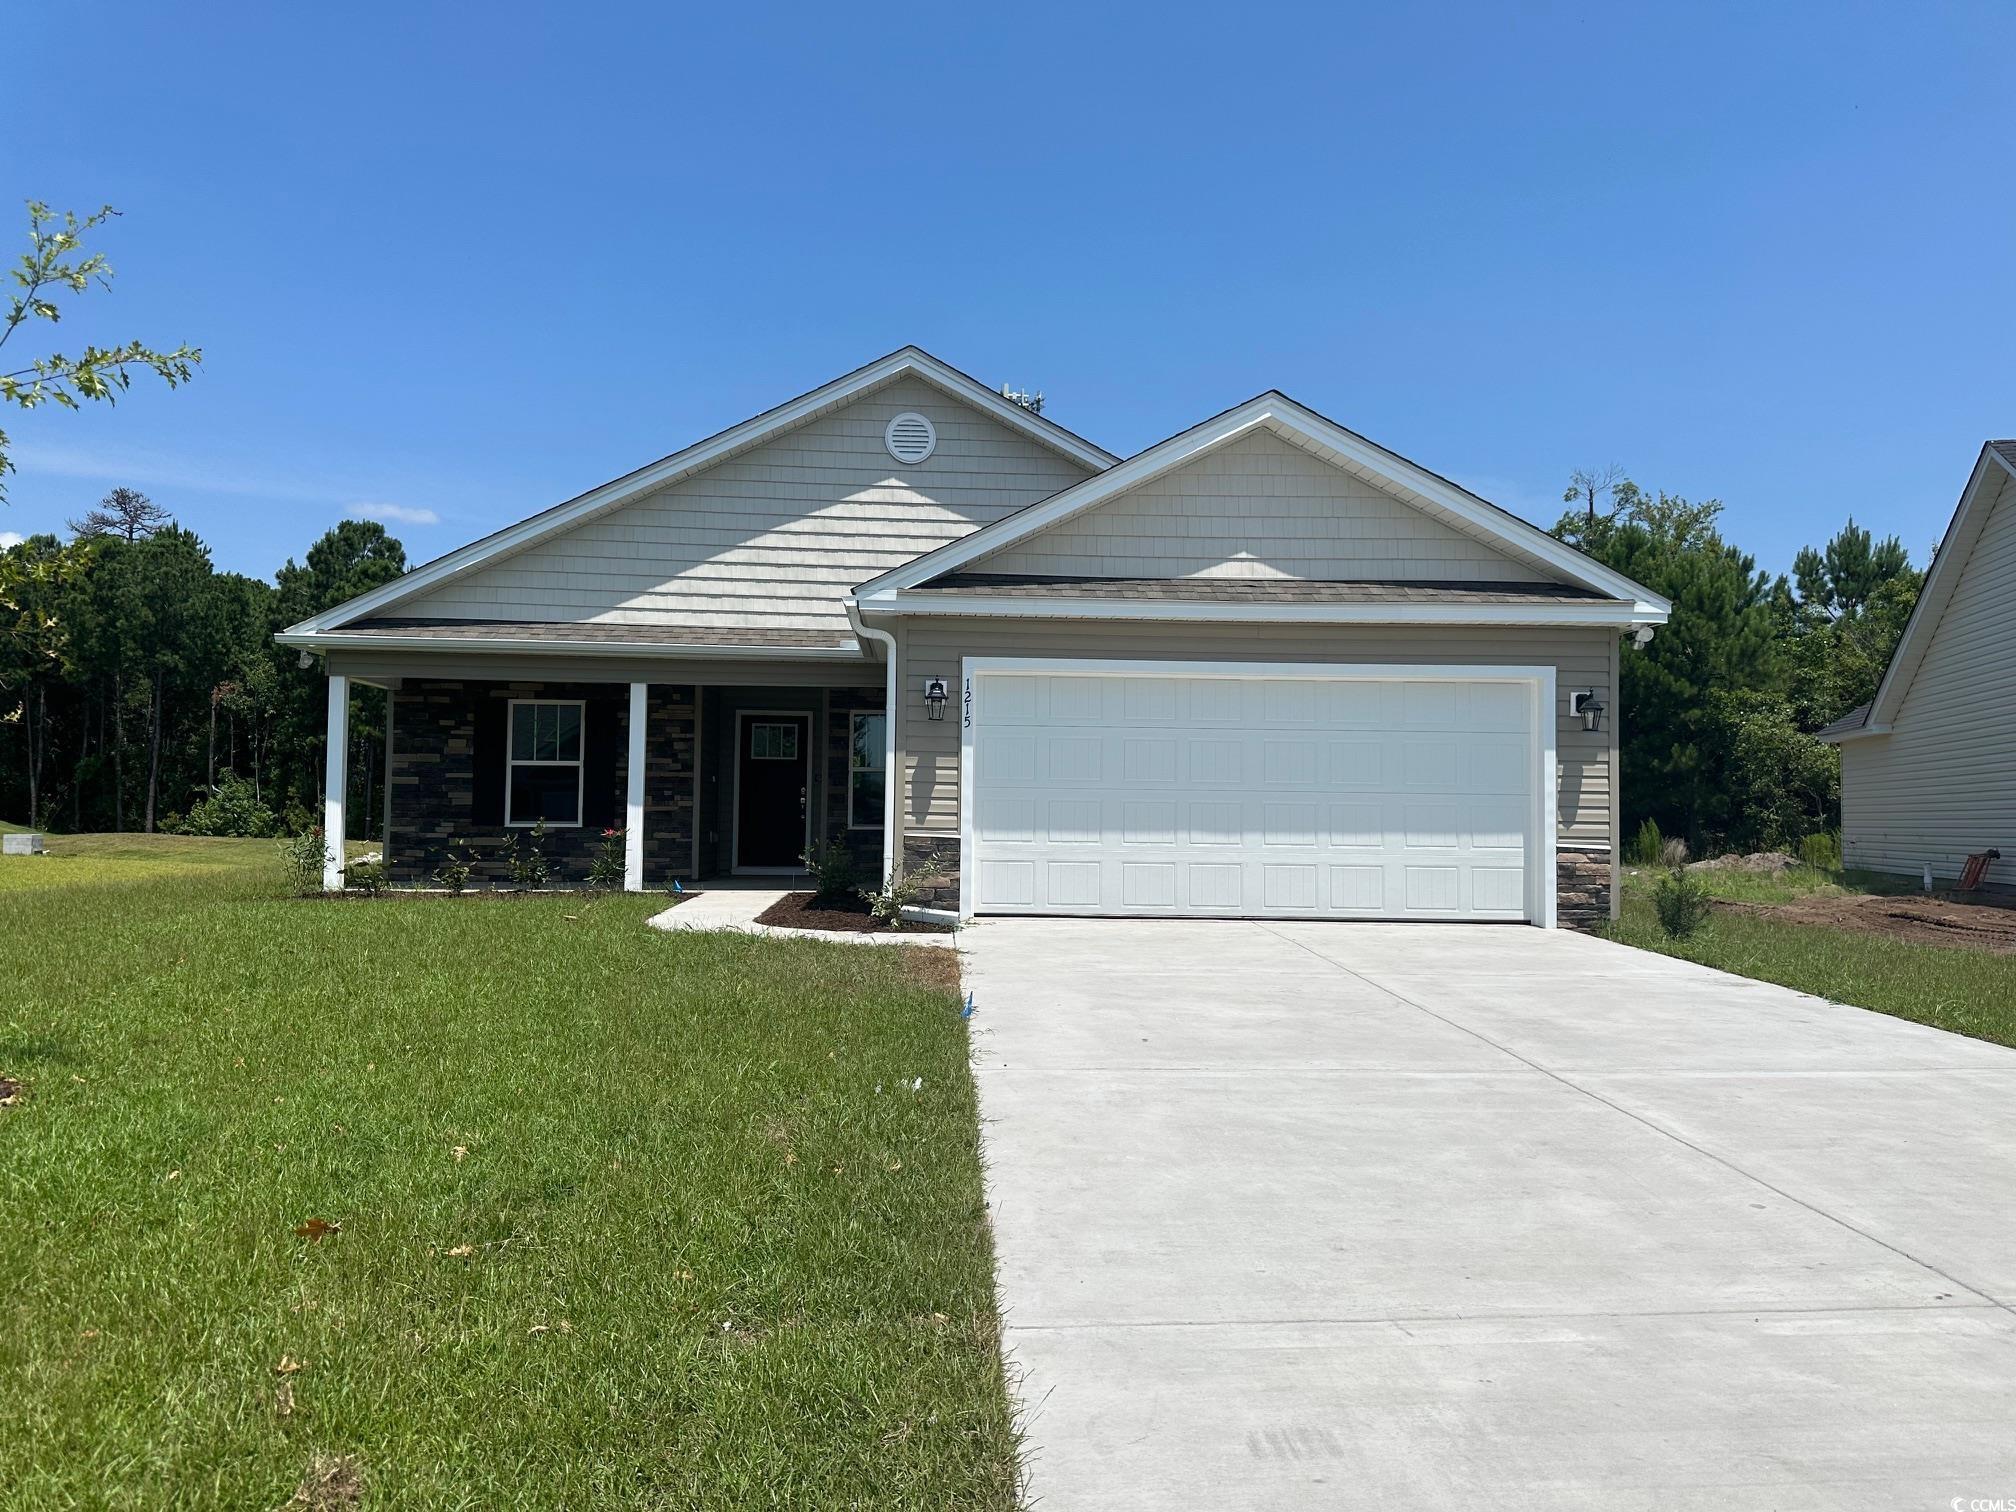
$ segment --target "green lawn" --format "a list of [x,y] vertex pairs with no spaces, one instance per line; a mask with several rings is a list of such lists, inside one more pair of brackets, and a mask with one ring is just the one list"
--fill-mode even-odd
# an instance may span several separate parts
[[[1625,876],[1621,918],[1608,932],[1625,943],[1997,1043],[2016,1046],[2016,956],[1900,941],[1857,931],[1782,922],[1766,916],[1719,910],[1697,936],[1685,942],[1668,939],[1659,927],[1650,898],[1655,873]],[[1781,902],[1823,891],[1910,891],[1908,881],[1853,873],[1831,874],[1802,868],[1775,878],[1711,872],[1700,873],[1716,897],[1743,902]]]
[[319,1459],[352,1456],[370,1505],[406,1507],[1012,1507],[1016,1447],[1000,1370],[966,1038],[945,952],[649,932],[652,898],[281,899],[271,843],[130,838],[63,839],[56,857],[0,859],[0,940],[7,941],[0,1072],[27,1085],[0,1117],[0,1464],[6,1505],[278,1507]]

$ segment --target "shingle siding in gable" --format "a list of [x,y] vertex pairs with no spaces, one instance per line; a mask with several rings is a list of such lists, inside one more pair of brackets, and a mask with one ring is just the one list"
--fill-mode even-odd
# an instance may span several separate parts
[[1415,579],[1482,581],[1548,581],[1532,568],[1265,431],[1244,437],[1014,546],[968,565],[968,570],[992,573],[1035,573],[1126,578],[1214,576],[1324,580]]
[[[740,456],[400,606],[404,614],[447,618],[510,619],[824,631],[844,640],[849,629],[840,603],[853,586],[1085,478],[1088,470],[918,379],[903,378]],[[906,409],[931,417],[939,435],[935,455],[916,467],[898,463],[883,446],[887,420]]]
[[1987,874],[1994,885],[2016,885],[2016,480],[2005,482],[1987,517],[1888,733],[1842,744],[1843,851],[1849,866],[1916,875],[1928,861],[1939,878],[1955,877],[1967,854],[1996,847],[2004,856]]

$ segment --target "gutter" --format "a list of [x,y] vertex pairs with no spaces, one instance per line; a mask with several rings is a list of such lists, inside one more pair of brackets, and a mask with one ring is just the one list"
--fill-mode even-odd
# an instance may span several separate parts
[[859,604],[850,596],[843,600],[843,606],[851,627],[864,646],[871,638],[885,647],[885,772],[883,878],[885,885],[892,884],[896,876],[895,864],[901,778],[898,757],[899,696],[896,641],[891,632],[867,626],[861,618]]

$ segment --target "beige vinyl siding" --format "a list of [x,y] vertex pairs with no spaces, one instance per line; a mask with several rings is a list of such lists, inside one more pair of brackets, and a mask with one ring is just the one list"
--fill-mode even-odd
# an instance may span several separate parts
[[1565,712],[1570,691],[1593,688],[1613,710],[1615,631],[1574,628],[1336,628],[1010,620],[917,616],[903,622],[900,676],[903,826],[906,833],[958,833],[960,723],[955,712],[942,721],[930,721],[921,693],[925,678],[944,675],[957,690],[964,656],[1479,665],[1554,665],[1557,669],[1558,838],[1561,842],[1603,847],[1615,844],[1612,776],[1615,766],[1612,729],[1591,733]]
[[1928,861],[1939,878],[1955,878],[1967,854],[1995,847],[2004,854],[1987,875],[1995,885],[2016,885],[2016,480],[2005,480],[1962,567],[1950,600],[1931,633],[1925,654],[1905,691],[1890,733],[1842,744],[1843,846],[1847,865],[1916,875]]
[[1225,577],[1324,580],[1411,579],[1550,582],[1538,571],[1265,430],[1240,438],[1028,539],[968,566],[968,571],[1135,578]]
[[[444,617],[831,631],[837,644],[850,633],[840,602],[854,586],[1089,476],[1089,470],[915,377],[904,377],[711,468],[401,605],[401,614]],[[882,444],[886,423],[905,409],[927,415],[938,429],[935,455],[915,466],[896,462]]]

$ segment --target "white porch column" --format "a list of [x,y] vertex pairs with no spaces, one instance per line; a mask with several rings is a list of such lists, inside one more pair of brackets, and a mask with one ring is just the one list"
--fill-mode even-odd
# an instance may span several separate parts
[[626,768],[627,793],[626,798],[624,889],[631,892],[643,891],[645,799],[646,732],[648,705],[648,683],[633,682],[629,684],[628,753]]
[[327,743],[325,776],[324,853],[323,885],[326,891],[339,891],[343,885],[347,774],[347,745],[349,678],[343,675],[331,675],[328,679]]

